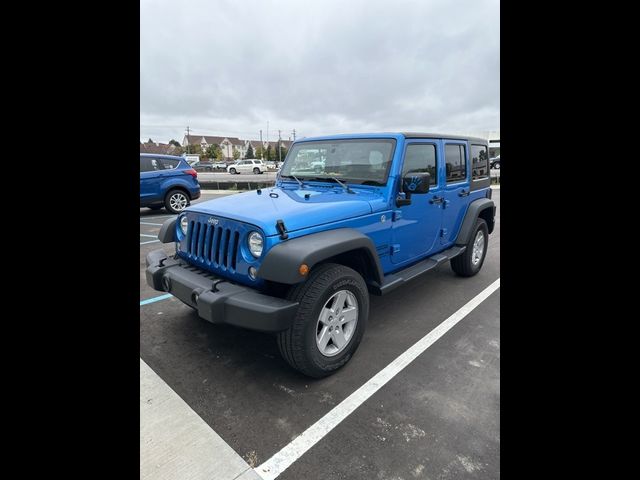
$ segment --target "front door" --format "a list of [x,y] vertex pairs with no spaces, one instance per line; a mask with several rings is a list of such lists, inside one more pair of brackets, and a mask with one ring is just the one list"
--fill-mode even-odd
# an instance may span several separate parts
[[240,163],[241,172],[246,173],[251,173],[252,171],[253,165],[251,161],[247,161],[245,160]]
[[468,146],[465,141],[444,140],[445,170],[445,185],[443,191],[444,202],[442,206],[443,210],[441,244],[451,244],[455,239],[457,232],[460,228],[465,215],[468,202],[469,188],[470,187],[469,176]]
[[392,263],[397,264],[409,263],[429,254],[433,250],[439,247],[438,238],[441,226],[442,213],[441,204],[442,178],[439,178],[438,171],[441,161],[438,157],[438,147],[441,140],[408,140],[405,147],[403,159],[402,177],[413,172],[425,172],[431,174],[431,183],[429,193],[412,195],[411,204],[399,207],[394,214],[392,233],[393,243],[391,247],[391,254]]
[[159,193],[159,188],[161,180],[159,173],[160,165],[157,159],[148,157],[140,156],[140,200],[141,204],[146,204],[160,199]]

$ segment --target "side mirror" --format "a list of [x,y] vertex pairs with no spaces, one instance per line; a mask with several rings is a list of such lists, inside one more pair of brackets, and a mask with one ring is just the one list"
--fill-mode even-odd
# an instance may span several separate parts
[[430,185],[430,174],[425,172],[421,172],[419,173],[412,173],[407,175],[403,178],[402,185],[402,191],[409,196],[413,194],[424,194],[428,193]]

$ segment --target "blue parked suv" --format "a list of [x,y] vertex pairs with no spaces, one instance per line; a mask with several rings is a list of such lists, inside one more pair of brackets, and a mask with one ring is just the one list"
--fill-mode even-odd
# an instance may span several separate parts
[[495,205],[491,198],[487,139],[419,133],[381,133],[306,138],[293,143],[274,186],[200,203],[162,224],[158,238],[164,243],[175,242],[175,255],[168,256],[163,249],[150,252],[146,258],[148,283],[156,290],[171,293],[208,321],[275,333],[281,355],[294,368],[314,378],[329,375],[349,361],[363,337],[369,312],[369,295],[384,295],[448,260],[458,276],[471,277],[480,270],[486,256],[489,235],[494,229]]
[[171,213],[180,213],[189,205],[191,201],[200,197],[200,186],[197,180],[197,172],[181,157],[165,155],[145,154],[140,154],[140,207],[148,207],[155,210],[164,207]]

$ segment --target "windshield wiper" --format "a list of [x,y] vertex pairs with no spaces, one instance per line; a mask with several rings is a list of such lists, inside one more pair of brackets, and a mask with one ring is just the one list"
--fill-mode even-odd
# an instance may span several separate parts
[[297,181],[298,185],[299,183],[300,188],[304,188],[302,181],[301,181],[295,176],[293,174],[289,175],[282,175],[281,173],[280,177],[283,178],[292,178]]
[[329,177],[339,184],[339,185],[345,189],[347,193],[349,193],[354,194],[355,192],[346,184],[341,182],[338,178],[334,177]]

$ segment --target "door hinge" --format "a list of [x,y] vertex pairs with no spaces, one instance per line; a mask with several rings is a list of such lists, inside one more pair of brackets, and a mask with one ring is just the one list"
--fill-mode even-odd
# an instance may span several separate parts
[[446,237],[446,236],[448,232],[448,230],[446,229],[441,229],[440,232],[440,237]]
[[392,221],[397,221],[402,218],[402,211],[400,210],[395,210],[392,215]]

